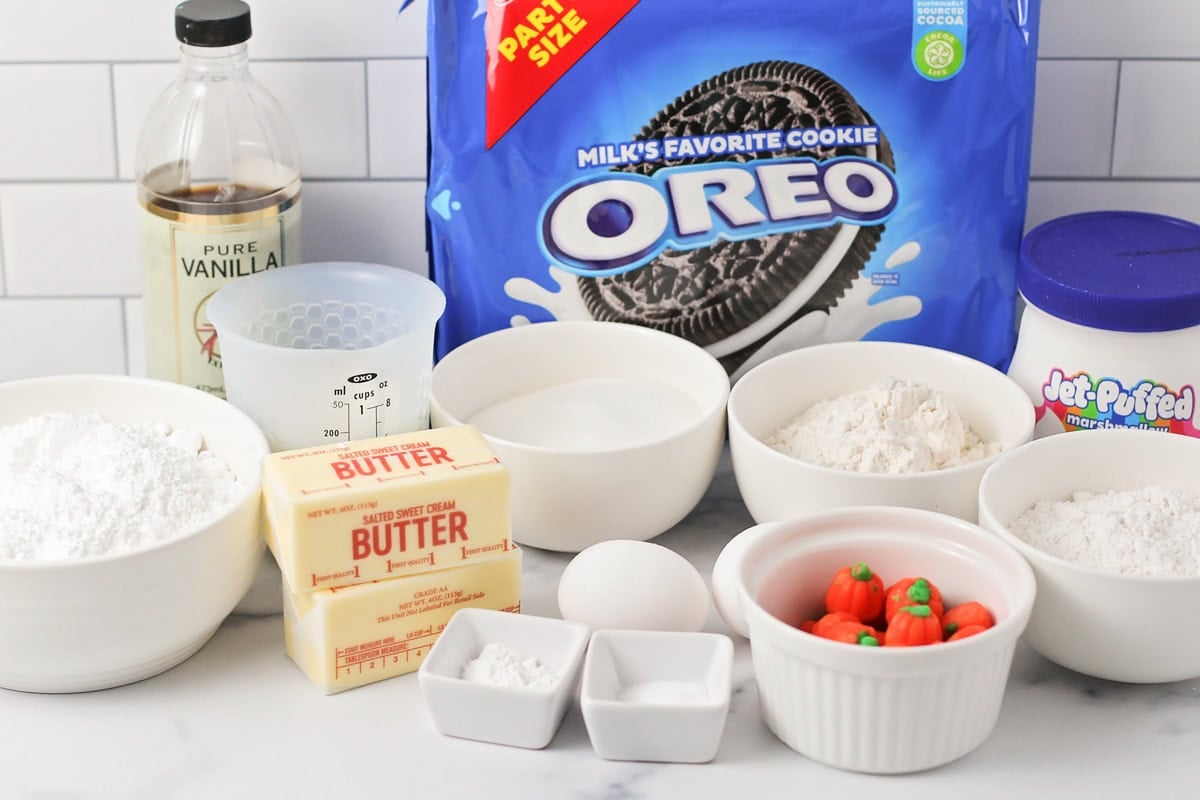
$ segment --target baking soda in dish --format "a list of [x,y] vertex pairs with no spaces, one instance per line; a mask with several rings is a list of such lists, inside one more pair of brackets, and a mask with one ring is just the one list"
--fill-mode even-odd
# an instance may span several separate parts
[[559,676],[551,671],[535,658],[528,658],[501,643],[494,642],[486,644],[478,657],[468,662],[463,668],[461,677],[468,681],[511,688],[551,688],[558,682]]
[[679,681],[664,680],[635,683],[623,687],[618,694],[619,701],[654,704],[658,703],[671,704],[703,703],[708,701],[708,691],[704,684],[694,681]]
[[35,561],[79,558],[124,552],[169,539],[217,515],[232,504],[241,490],[235,476],[218,456],[204,449],[199,433],[172,429],[163,422],[124,426],[97,415],[47,413],[0,429],[0,558]]
[[524,445],[573,450],[609,450],[644,444],[682,431],[699,420],[702,410],[685,394],[667,385],[652,381],[621,378],[590,378],[552,386],[508,399],[484,409],[467,421],[488,435]]
[[1041,501],[1017,517],[1009,526],[1012,533],[1045,553],[1088,567],[1119,574],[1163,577],[1200,576],[1200,496],[1156,486],[1132,490],[1097,493],[1079,491],[1066,501]]
[[985,442],[963,421],[954,407],[937,391],[920,383],[888,378],[865,389],[816,403],[766,439],[768,446],[801,460],[821,466],[866,473],[916,473],[964,465],[998,453],[1002,447],[999,443]]

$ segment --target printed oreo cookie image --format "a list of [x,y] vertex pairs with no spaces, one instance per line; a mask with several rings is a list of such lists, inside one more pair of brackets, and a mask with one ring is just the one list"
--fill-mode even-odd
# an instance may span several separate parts
[[[648,122],[634,138],[662,157],[615,167],[614,171],[649,177],[669,175],[661,181],[675,218],[669,244],[630,269],[611,269],[612,262],[596,262],[595,277],[585,267],[573,269],[583,302],[594,319],[632,323],[673,333],[707,348],[732,372],[777,331],[806,314],[834,307],[869,259],[884,231],[878,213],[857,219],[853,207],[895,206],[895,183],[881,174],[895,172],[893,153],[885,135],[843,86],[817,69],[788,61],[765,61],[726,70],[690,88]],[[640,196],[634,192],[633,201],[596,203],[588,222],[598,237],[612,238],[630,224],[628,205]],[[681,195],[690,190],[698,195],[686,215],[700,220],[682,220]],[[712,242],[684,249],[676,245],[699,232]]]

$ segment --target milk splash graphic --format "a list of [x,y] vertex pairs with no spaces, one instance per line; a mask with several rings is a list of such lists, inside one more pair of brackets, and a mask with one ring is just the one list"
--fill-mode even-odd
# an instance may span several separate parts
[[[817,344],[860,339],[882,324],[914,317],[920,313],[923,304],[916,295],[901,295],[872,305],[871,300],[886,283],[874,283],[869,275],[860,275],[851,284],[839,302],[827,311],[815,310],[806,314],[771,336],[731,377],[735,381],[748,370],[770,358],[789,351]],[[511,278],[504,283],[504,292],[514,300],[540,307],[557,320],[564,321],[593,319],[578,291],[576,276],[554,265],[549,265],[549,276],[558,289],[548,289],[527,278]],[[893,270],[918,258],[921,251],[919,243],[910,241],[897,248],[885,261],[885,269]],[[531,323],[525,315],[513,315],[509,322],[514,327]]]

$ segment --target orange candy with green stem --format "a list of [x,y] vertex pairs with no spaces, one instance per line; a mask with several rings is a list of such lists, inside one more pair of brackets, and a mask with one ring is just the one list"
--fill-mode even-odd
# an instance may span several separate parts
[[877,575],[863,562],[858,562],[853,565],[840,569],[833,578],[825,596],[825,607],[827,612],[843,612],[851,614],[863,621],[877,619],[884,610],[884,585],[882,579]]
[[886,589],[885,619],[889,624],[898,608],[913,605],[928,605],[933,613],[940,617],[943,612],[943,601],[941,593],[937,586],[924,577],[910,577],[899,580]]
[[852,615],[845,612],[834,612],[825,615],[812,626],[811,633],[821,637],[837,641],[867,646],[879,646],[883,637],[872,627],[860,621]]
[[923,604],[902,606],[896,611],[886,630],[884,645],[889,646],[918,646],[941,642],[943,638],[941,621],[937,615],[933,613],[929,605]]
[[955,641],[969,637],[985,631],[991,626],[973,625],[963,625],[953,633],[947,637],[945,641]]
[[941,618],[944,634],[948,639],[964,628],[977,626],[985,629],[991,627],[994,623],[994,618],[987,608],[977,601],[968,601],[953,607],[945,612]]

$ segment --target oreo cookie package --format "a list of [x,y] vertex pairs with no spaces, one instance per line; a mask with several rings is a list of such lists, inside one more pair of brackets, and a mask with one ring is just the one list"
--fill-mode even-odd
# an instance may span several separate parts
[[432,275],[449,299],[437,336],[440,356],[468,339],[503,327],[559,319],[612,320],[669,331],[705,347],[736,377],[772,355],[819,342],[882,338],[943,347],[1003,368],[1014,347],[1015,270],[1025,211],[1036,61],[1038,0],[747,0],[707,3],[658,0],[429,0],[429,182],[427,198]]

